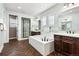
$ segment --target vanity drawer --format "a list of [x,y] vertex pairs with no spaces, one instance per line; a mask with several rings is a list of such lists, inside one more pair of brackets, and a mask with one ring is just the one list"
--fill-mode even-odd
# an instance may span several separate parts
[[74,41],[74,38],[73,37],[63,36],[62,38],[63,40]]

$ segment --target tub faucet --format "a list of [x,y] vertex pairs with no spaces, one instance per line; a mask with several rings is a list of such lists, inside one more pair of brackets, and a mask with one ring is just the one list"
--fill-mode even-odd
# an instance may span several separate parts
[[46,41],[46,37],[44,37],[44,41]]
[[42,40],[43,42],[43,37]]

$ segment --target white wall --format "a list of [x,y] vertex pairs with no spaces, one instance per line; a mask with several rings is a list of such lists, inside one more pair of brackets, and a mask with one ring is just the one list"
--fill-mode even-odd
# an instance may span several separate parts
[[[79,33],[79,26],[78,28],[79,22],[79,12],[73,12],[75,13],[71,13],[64,15],[60,16],[58,20],[59,20],[59,24],[58,22],[59,26],[60,27],[60,22],[62,21],[61,18],[67,18],[70,17],[71,19],[72,24],[71,22],[72,27],[71,25],[71,30],[75,32],[75,33]],[[63,20],[64,20],[65,19],[63,19]],[[59,29],[60,29],[60,28],[59,28]]]
[[38,24],[39,24],[37,19],[33,18],[32,20],[31,18],[31,31],[36,31],[36,29],[39,29]]
[[47,16],[52,15],[50,16],[55,15],[61,12],[63,5],[63,3],[59,3],[54,6],[41,13],[39,16],[42,17],[43,16]]
[[47,25],[47,16],[43,16],[41,19],[41,34],[45,34],[49,32],[49,27]]
[[[22,36],[22,32],[20,31],[22,31],[21,27],[22,29],[21,23],[22,25],[21,21],[21,17],[29,18],[32,19],[34,17],[30,16],[29,16],[25,14],[15,12],[11,11],[8,11],[8,17],[9,15],[9,14],[14,15],[15,15],[19,18],[17,18],[18,26],[18,33],[17,31],[18,35],[18,40],[23,40]],[[8,30],[9,30],[9,29],[8,28]]]
[[7,25],[6,20],[7,22],[6,17],[6,10],[3,4],[0,3],[0,20],[1,18],[0,23],[2,21],[4,25],[4,30],[2,31],[0,31],[0,53],[3,47],[5,42],[7,42],[7,27],[6,23]]
[[[47,16],[45,17],[50,16],[54,16],[54,32],[60,32],[61,30],[61,23],[60,25],[61,19],[59,18],[64,18],[70,16],[71,16],[72,24],[72,31],[75,31],[77,34],[79,31],[79,26],[78,28],[79,22],[79,11],[70,13],[69,12],[65,13],[67,12],[63,12],[63,15],[61,15],[62,9],[63,11],[63,6],[65,5],[61,4],[58,4],[53,7],[47,10],[40,15],[41,20],[44,15],[44,17]],[[42,26],[41,30],[43,28],[44,29]],[[41,23],[41,25],[42,25],[42,24]]]
[[[44,12],[40,14],[41,21],[43,17],[46,17],[48,19],[47,16],[48,17],[49,16],[50,18],[50,15],[53,19],[53,15],[54,16],[54,20],[52,19],[51,23],[52,21],[52,25],[53,24],[55,25],[51,28],[53,28],[52,31],[54,32],[58,32],[59,30],[59,29],[58,25],[59,27],[58,23],[58,21],[59,23],[58,18],[63,6],[63,4],[56,4],[56,5],[51,8],[50,8]],[[49,20],[47,22],[47,23],[51,22]],[[42,28],[40,29],[44,29],[44,27],[40,27]],[[42,24],[40,25],[42,26]],[[46,28],[49,29],[47,31],[50,29]]]
[[[52,33],[53,33],[54,29],[53,31],[54,27],[54,16],[53,15],[51,16],[43,16],[41,19],[41,34]],[[51,26],[51,30],[50,28]]]
[[18,16],[18,21],[17,19],[18,25],[18,40],[22,40],[21,33],[22,35],[21,30],[21,17],[32,18],[34,17],[30,16],[29,16],[25,14],[15,12],[11,11],[7,11],[5,7],[3,6],[5,5],[0,3],[0,20],[1,18],[0,23],[2,20],[5,26],[5,28],[3,32],[0,31],[0,53],[2,51],[4,44],[4,43],[8,43],[9,41],[9,14]]

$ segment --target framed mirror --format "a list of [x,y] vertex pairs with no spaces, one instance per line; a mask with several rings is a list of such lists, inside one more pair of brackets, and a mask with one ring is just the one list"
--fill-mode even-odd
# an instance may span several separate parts
[[72,26],[72,21],[69,21],[65,22],[61,22],[61,30],[63,31],[67,31],[71,30]]

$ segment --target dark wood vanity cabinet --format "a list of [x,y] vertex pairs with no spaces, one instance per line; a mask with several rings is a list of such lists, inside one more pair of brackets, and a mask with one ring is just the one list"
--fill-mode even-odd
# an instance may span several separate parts
[[[62,47],[61,47],[62,46],[62,41],[60,36],[55,36],[55,41],[54,41],[55,46],[54,47],[55,47],[55,49],[57,52],[60,52],[60,53],[62,52]],[[61,47],[61,48],[60,47]]]
[[62,53],[66,55],[74,55],[74,39],[70,37],[63,37],[62,42]]
[[67,36],[55,35],[54,38],[55,38],[54,45],[55,51],[59,52],[65,55],[66,55],[70,56],[68,55],[73,56],[79,55],[79,38],[76,38]]
[[75,51],[74,49],[75,55],[79,56],[79,38],[75,38]]
[[37,32],[31,31],[31,36],[36,35],[40,35],[40,32]]

